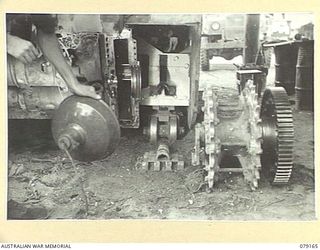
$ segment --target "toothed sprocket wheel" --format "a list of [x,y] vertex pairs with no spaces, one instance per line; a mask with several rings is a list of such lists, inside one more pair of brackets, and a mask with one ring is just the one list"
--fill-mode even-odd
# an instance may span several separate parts
[[291,175],[293,164],[293,153],[294,131],[292,109],[285,90],[281,87],[272,87],[265,90],[262,100],[261,107],[260,116],[262,123],[262,137],[263,141],[262,144],[263,154],[261,155],[262,171],[268,178],[272,184],[287,184]]

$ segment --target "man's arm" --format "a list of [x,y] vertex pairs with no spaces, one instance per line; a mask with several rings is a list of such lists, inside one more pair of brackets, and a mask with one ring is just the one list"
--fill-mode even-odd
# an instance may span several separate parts
[[102,99],[95,91],[94,87],[80,84],[73,73],[70,65],[68,64],[61,51],[55,33],[47,33],[38,28],[37,35],[38,43],[43,53],[51,64],[53,65],[62,77],[72,92],[78,95],[91,97],[95,99]]
[[36,59],[39,54],[38,50],[36,49],[32,43],[28,41],[7,33],[7,53],[21,61],[26,64],[31,62]]

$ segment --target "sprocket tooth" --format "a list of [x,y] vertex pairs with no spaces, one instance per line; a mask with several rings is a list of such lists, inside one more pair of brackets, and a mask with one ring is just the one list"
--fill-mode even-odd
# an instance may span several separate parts
[[289,180],[291,176],[293,164],[293,155],[294,133],[293,116],[291,106],[286,93],[284,89],[280,87],[273,87],[265,90],[262,100],[260,116],[263,125],[268,127],[268,123],[264,123],[264,121],[272,122],[272,127],[269,126],[278,133],[271,134],[266,136],[273,136],[273,139],[276,143],[276,148],[271,148],[270,144],[268,147],[264,147],[264,153],[268,152],[274,159],[271,163],[265,164],[261,167],[269,168],[269,177],[272,184],[286,184]]

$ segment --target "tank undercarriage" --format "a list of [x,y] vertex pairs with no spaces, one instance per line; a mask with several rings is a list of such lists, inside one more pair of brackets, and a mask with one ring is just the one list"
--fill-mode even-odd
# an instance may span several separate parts
[[[112,154],[120,139],[120,128],[129,129],[141,129],[155,149],[146,153],[140,159],[140,167],[145,170],[182,170],[186,164],[179,154],[170,154],[170,147],[194,127],[198,110],[198,95],[200,56],[200,31],[199,22],[178,22],[171,26],[166,23],[140,23],[138,21],[126,24],[124,35],[116,37],[97,32],[64,33],[56,34],[64,55],[75,75],[81,84],[94,86],[96,90],[102,97],[101,101],[92,100],[73,96],[65,83],[52,65],[42,56],[28,66],[8,56],[8,97],[9,119],[52,119],[52,134],[60,149],[68,151],[74,159],[84,161],[100,160]],[[253,191],[257,186],[262,172],[274,184],[288,183],[291,174],[293,146],[293,124],[291,108],[285,92],[282,88],[270,88],[264,91],[260,105],[259,100],[261,86],[254,80],[261,79],[264,72],[243,67],[238,73],[244,71],[253,79],[246,81],[240,78],[239,92],[229,97],[219,97],[214,89],[207,88],[203,94],[203,122],[195,125],[195,145],[191,160],[194,166],[203,166],[206,173],[205,179],[209,190],[213,188],[220,172],[241,172]],[[221,167],[221,162],[224,157],[236,157],[242,167]]]

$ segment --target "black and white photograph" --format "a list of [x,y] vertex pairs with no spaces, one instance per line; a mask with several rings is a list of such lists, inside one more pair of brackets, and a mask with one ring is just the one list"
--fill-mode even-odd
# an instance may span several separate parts
[[115,14],[51,13],[45,12],[37,13],[6,12],[5,17],[6,40],[7,164],[7,220],[135,220],[214,221],[316,221],[314,145],[314,14],[305,12],[217,13],[192,14],[160,13]]

